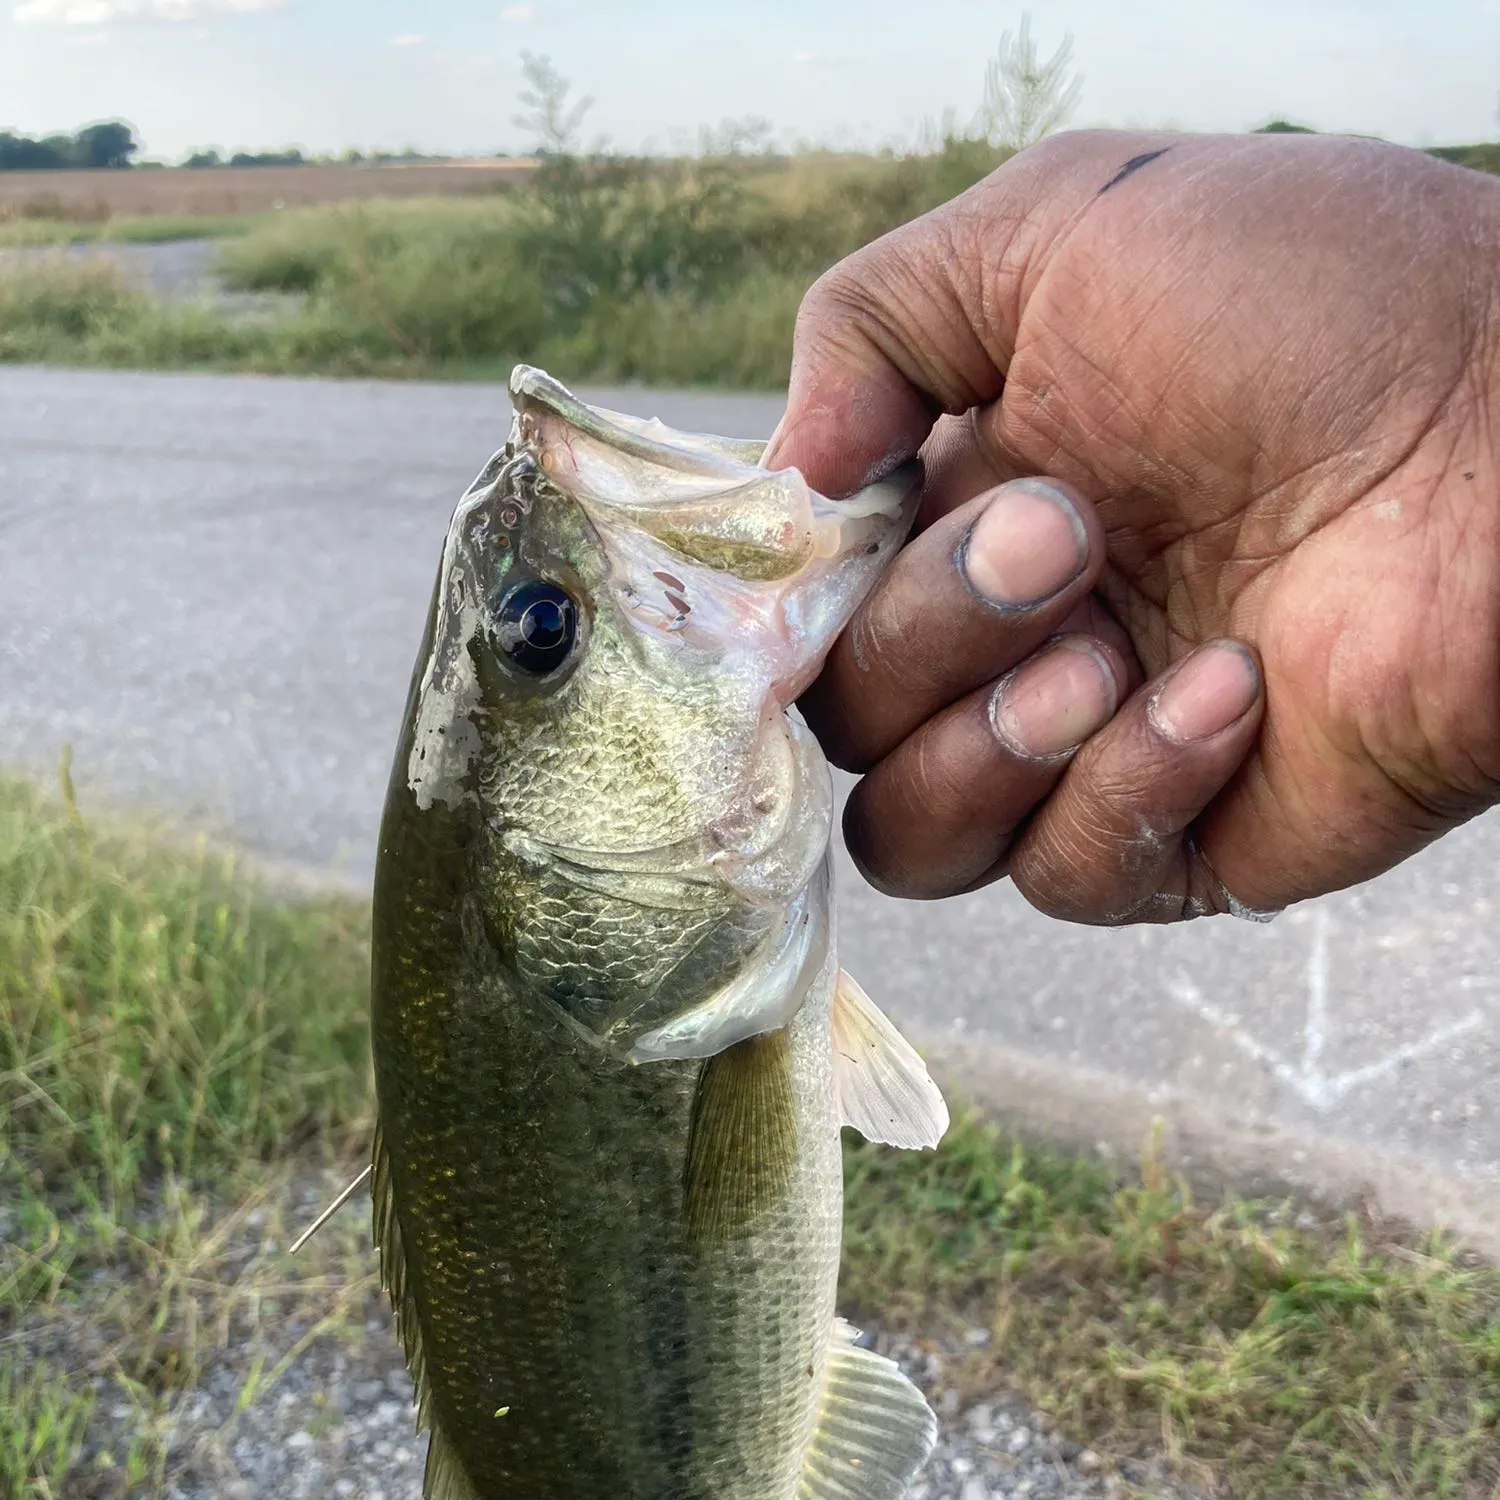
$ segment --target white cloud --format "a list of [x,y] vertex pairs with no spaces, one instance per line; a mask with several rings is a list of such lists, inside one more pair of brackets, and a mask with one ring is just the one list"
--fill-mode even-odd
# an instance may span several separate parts
[[512,23],[524,23],[535,19],[536,13],[536,5],[527,0],[527,3],[519,3],[506,5],[500,12],[500,17],[503,22]]
[[421,34],[408,33],[391,37],[389,44],[394,47],[411,47],[423,45],[427,39],[425,35]]
[[210,15],[262,12],[281,8],[287,0],[24,0],[13,10],[14,20],[21,25],[55,25],[95,27],[118,21],[151,20],[175,22],[194,21]]

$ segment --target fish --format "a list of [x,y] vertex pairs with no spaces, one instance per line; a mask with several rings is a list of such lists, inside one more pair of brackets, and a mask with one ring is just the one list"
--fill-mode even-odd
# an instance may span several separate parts
[[763,467],[763,443],[692,434],[586,404],[541,370],[516,367],[509,438],[462,497],[447,531],[380,826],[373,909],[371,1018],[378,1115],[371,1170],[380,1269],[429,1439],[425,1500],[899,1500],[935,1444],[936,1419],[915,1386],[836,1315],[842,1208],[841,1127],[902,1148],[935,1147],[949,1113],[921,1058],[837,962],[831,895],[832,782],[825,758],[793,705],[911,527],[921,472],[910,464],[844,502],[816,495],[798,471]]

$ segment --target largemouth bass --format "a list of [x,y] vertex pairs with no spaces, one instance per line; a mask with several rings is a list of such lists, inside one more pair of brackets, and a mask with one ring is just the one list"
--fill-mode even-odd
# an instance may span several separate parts
[[585,406],[543,373],[520,366],[510,381],[516,416],[509,440],[463,497],[448,532],[384,812],[375,887],[372,1005],[379,1120],[372,1175],[382,1268],[430,1441],[424,1496],[441,1500],[898,1500],[933,1446],[936,1422],[916,1388],[834,1316],[842,1214],[840,1126],[908,1148],[937,1144],[948,1114],[920,1059],[836,963],[829,901],[832,784],[816,741],[786,712],[907,532],[920,484],[910,469],[837,505],[812,493],[798,473],[760,468],[761,445],[692,435]]

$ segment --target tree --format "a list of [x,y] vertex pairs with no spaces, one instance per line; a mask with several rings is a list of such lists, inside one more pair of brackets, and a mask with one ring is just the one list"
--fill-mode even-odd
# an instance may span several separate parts
[[1033,144],[1060,126],[1074,111],[1081,95],[1082,79],[1072,72],[1072,37],[1068,34],[1055,53],[1045,61],[1040,61],[1030,27],[1030,12],[1024,13],[1017,33],[1003,33],[996,56],[987,65],[979,129],[992,144],[1019,151]]
[[522,75],[527,86],[521,91],[520,100],[527,110],[513,117],[513,123],[531,132],[537,141],[539,155],[575,155],[581,123],[594,101],[587,95],[571,106],[567,100],[573,85],[558,72],[550,58],[522,50]]
[[74,168],[125,168],[131,166],[131,159],[139,150],[132,127],[117,121],[98,123],[84,128],[75,135],[55,134],[39,140],[0,132],[0,170],[18,169],[51,170]]
[[92,168],[123,168],[131,166],[131,159],[139,150],[132,128],[123,122],[114,121],[99,123],[85,127],[76,136],[76,150],[81,165]]

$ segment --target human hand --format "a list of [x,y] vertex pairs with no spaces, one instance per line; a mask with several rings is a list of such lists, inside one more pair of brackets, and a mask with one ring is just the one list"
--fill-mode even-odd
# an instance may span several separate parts
[[968,193],[840,263],[811,290],[799,315],[789,406],[766,461],[801,468],[815,489],[844,495],[921,449],[929,474],[918,532],[841,639],[802,706],[835,763],[864,773],[845,814],[850,851],[874,885],[905,896],[937,897],[1008,875],[1041,910],[1083,922],[1161,921],[1228,909],[1270,910],[1374,876],[1500,798],[1500,182],[1382,143],[1315,137],[1206,138],[1089,133],[1058,136],[1016,158]]

